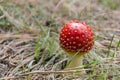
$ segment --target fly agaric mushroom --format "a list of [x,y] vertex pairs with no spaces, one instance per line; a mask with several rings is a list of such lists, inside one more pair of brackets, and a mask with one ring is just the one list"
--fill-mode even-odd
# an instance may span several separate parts
[[76,68],[80,66],[82,66],[82,55],[83,55],[92,49],[94,42],[94,35],[90,26],[87,25],[83,22],[71,21],[73,22],[68,22],[67,24],[62,27],[59,38],[60,41],[60,45],[62,49],[68,53],[69,59],[71,59],[74,55],[74,57],[71,61],[69,65],[68,64],[67,69],[70,68]]

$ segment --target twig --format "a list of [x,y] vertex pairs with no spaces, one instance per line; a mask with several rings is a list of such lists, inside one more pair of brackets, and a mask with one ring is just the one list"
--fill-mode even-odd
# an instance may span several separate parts
[[[76,68],[78,69],[75,68],[73,69],[66,70],[54,71],[35,71],[22,74],[18,74],[18,76],[26,76],[30,74],[54,74],[52,73],[57,74],[63,74],[74,73],[78,73],[84,70],[84,71],[88,71],[92,69],[90,68],[84,69],[80,69]],[[87,74],[84,73],[79,75],[83,76],[84,75],[85,76]],[[97,69],[97,68],[96,67],[96,69]]]
[[21,39],[26,40],[31,40],[36,39],[36,37],[32,37],[27,34],[22,35],[24,34],[15,35],[17,34],[0,34],[0,39],[13,38]]
[[[15,80],[13,79],[25,78],[24,76],[8,76],[10,77],[6,77],[0,78],[0,80],[8,80],[12,79]],[[119,76],[120,74],[112,74],[114,75],[110,75],[107,77],[112,76]],[[99,75],[94,74],[93,76],[96,77],[101,76],[103,74]],[[80,73],[80,76],[84,75],[84,77],[88,75],[83,74],[81,75]]]
[[21,76],[22,77],[12,76],[8,76],[10,77],[6,77],[0,78],[0,80],[11,80],[12,79],[13,80],[21,78],[25,78]]
[[[54,71],[35,71],[22,74],[17,75],[20,76],[25,76],[31,74],[31,75],[34,74],[54,74],[52,73],[57,74],[65,74],[72,73],[76,73],[80,72],[84,70],[91,70],[89,69],[81,69],[79,70],[66,70]],[[85,73],[81,74],[81,76],[86,74],[83,74]]]

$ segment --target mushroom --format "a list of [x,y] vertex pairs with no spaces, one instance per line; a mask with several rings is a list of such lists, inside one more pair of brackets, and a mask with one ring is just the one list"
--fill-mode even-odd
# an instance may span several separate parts
[[71,60],[69,66],[68,64],[67,69],[72,68],[76,68],[82,66],[83,62],[82,64],[82,56],[91,50],[93,46],[94,42],[94,35],[90,26],[86,25],[84,22],[72,21],[73,22],[69,22],[62,27],[59,38],[60,42],[60,45],[63,50],[68,53],[69,60]]

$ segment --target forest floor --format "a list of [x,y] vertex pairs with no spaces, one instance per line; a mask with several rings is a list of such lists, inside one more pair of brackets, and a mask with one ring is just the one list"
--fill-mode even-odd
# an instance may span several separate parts
[[[25,0],[0,0],[0,80],[85,80],[119,80],[120,78],[120,0]],[[64,70],[65,65],[68,59],[64,51],[60,48],[59,43],[59,33],[61,28],[65,23],[70,21],[74,21],[75,20],[79,21],[83,21],[87,24],[91,26],[94,32],[95,36],[95,43],[93,49],[88,53],[90,54],[85,54],[84,57],[83,64],[86,66],[84,70],[86,70],[86,74],[83,74],[79,76],[75,76],[73,73],[77,71],[75,70]],[[72,74],[66,75],[64,75],[67,73],[71,73]]]

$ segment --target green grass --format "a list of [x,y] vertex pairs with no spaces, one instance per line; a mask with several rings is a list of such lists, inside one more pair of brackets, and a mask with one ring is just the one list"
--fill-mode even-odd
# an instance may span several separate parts
[[118,5],[116,5],[120,3],[116,3],[115,0],[100,0],[100,2],[104,4],[109,7],[109,8],[114,10],[117,9]]
[[11,24],[11,21],[10,23],[4,15],[2,11],[0,9],[0,16],[2,16],[4,17],[1,17],[0,22],[0,27],[4,29],[5,30],[12,28],[10,27],[14,25]]

